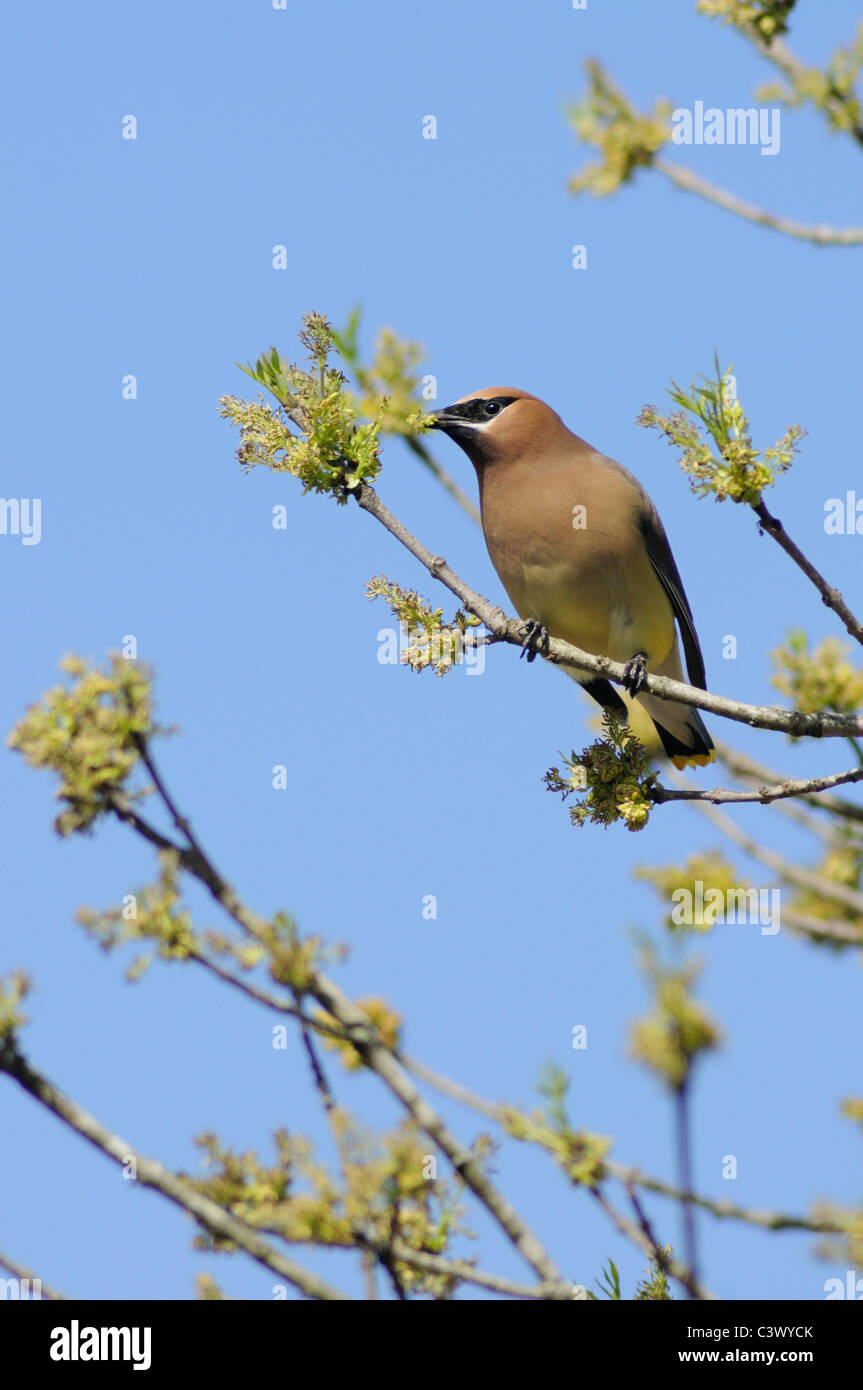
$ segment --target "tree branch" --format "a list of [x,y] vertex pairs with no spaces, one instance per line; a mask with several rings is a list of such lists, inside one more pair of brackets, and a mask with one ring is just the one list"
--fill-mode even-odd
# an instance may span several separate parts
[[[793,90],[804,84],[811,71],[779,35],[767,40],[756,30],[749,26],[737,30],[756,47],[763,57],[777,68],[787,78]],[[847,111],[848,101],[844,94],[834,89],[830,98],[830,105],[836,111]],[[863,127],[858,123],[849,126],[837,125],[836,129],[845,130],[858,144],[863,145]]]
[[721,812],[702,802],[697,802],[697,808],[712,821],[725,835],[751,858],[763,864],[787,882],[828,899],[849,910],[857,916],[863,917],[863,893],[791,863],[778,853],[762,845],[744,832],[731,820]]
[[[747,755],[724,744],[717,744],[718,756],[732,774],[743,780],[752,781],[767,784],[776,784],[789,780]],[[803,792],[802,797],[816,809],[852,822],[863,823],[863,807],[853,802],[827,794],[808,796]]]
[[831,587],[788,535],[782,523],[771,514],[762,500],[753,506],[761,526],[779,545],[816,587],[825,605],[836,613],[851,636],[863,644],[863,626],[848,607],[839,591]]
[[[626,1186],[633,1184],[678,1202],[686,1201],[705,1210],[720,1219],[732,1219],[767,1230],[796,1230],[817,1233],[841,1233],[843,1229],[839,1224],[828,1219],[802,1217],[791,1214],[747,1208],[725,1200],[716,1200],[691,1192],[685,1192],[673,1185],[644,1173],[638,1168],[624,1165],[606,1158],[603,1164],[608,1173]],[[482,1098],[464,1086],[414,1058],[402,1056],[401,1060],[412,1072],[440,1092],[497,1123],[502,1123],[509,1107]]]
[[789,779],[771,786],[761,785],[752,793],[729,788],[700,789],[688,788],[671,789],[657,785],[651,792],[651,799],[660,804],[673,801],[705,801],[712,804],[757,802],[767,804],[785,798],[812,795],[833,787],[863,780],[863,768],[856,768],[845,772],[812,779]]
[[[846,737],[850,734],[863,734],[863,714],[842,715],[827,711],[816,714],[805,714],[776,707],[755,706],[716,695],[666,677],[647,675],[644,689],[659,697],[698,707],[710,712],[754,727],[781,731],[797,737]],[[373,516],[439,581],[457,597],[465,608],[479,618],[489,630],[493,639],[524,648],[524,626],[468,587],[452,570],[443,558],[435,556],[398,521],[368,484],[359,484],[353,491],[359,506]],[[552,662],[626,685],[625,666],[606,657],[592,655],[558,638],[552,637],[542,654]]]
[[[314,971],[307,991],[339,1023],[369,1069],[376,1073],[425,1133],[436,1144],[542,1281],[559,1284],[561,1276],[541,1243],[504,1196],[496,1189],[470,1151],[448,1130],[443,1121],[415,1087],[407,1071],[399,1063],[394,1053],[383,1043],[367,1016],[331,981],[320,972]],[[269,934],[268,923],[248,908],[218,872],[197,840],[191,849],[182,850],[145,821],[124,794],[111,791],[108,798],[117,815],[158,848],[178,853],[183,867],[201,882],[225,911],[249,935],[266,946]],[[165,803],[177,824],[186,827],[183,832],[189,837],[188,822],[180,816],[169,797]],[[165,801],[163,786],[157,778],[153,780]],[[153,758],[149,753],[148,771],[153,774]]]
[[821,246],[854,246],[863,244],[863,227],[839,228],[824,224],[806,224],[771,213],[708,181],[687,167],[657,156],[651,163],[651,167],[663,175],[678,189],[694,194],[739,217],[776,232]]

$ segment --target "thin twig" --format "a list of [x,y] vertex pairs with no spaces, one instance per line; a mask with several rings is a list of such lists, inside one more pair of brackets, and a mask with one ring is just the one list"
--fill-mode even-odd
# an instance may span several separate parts
[[628,1184],[626,1190],[643,1234],[650,1242],[653,1248],[653,1257],[660,1270],[667,1276],[672,1274],[672,1260],[668,1250],[660,1244],[634,1185]]
[[605,1166],[612,1175],[626,1185],[634,1185],[678,1203],[685,1201],[709,1213],[719,1220],[733,1220],[765,1230],[774,1231],[803,1231],[819,1234],[840,1234],[844,1228],[837,1222],[826,1218],[803,1217],[781,1212],[753,1209],[722,1199],[712,1199],[691,1191],[687,1192],[634,1168],[608,1161]]
[[[786,780],[779,774],[747,755],[722,743],[717,743],[717,755],[730,772],[744,780],[767,784],[776,784]],[[863,823],[863,806],[832,795],[820,795],[809,797],[803,797],[813,808],[850,821]]]
[[730,788],[697,789],[691,788],[672,789],[661,786],[653,787],[650,792],[651,799],[660,804],[673,801],[706,801],[715,805],[726,803],[759,803],[766,804],[786,798],[816,794],[836,786],[863,781],[863,768],[855,768],[845,772],[811,779],[789,779],[771,786],[760,785],[754,792],[745,792]]
[[752,507],[761,526],[779,545],[809,579],[819,592],[825,605],[839,617],[849,634],[863,645],[863,626],[847,605],[838,589],[831,587],[820,573],[791,539],[780,520],[771,514],[762,499]]

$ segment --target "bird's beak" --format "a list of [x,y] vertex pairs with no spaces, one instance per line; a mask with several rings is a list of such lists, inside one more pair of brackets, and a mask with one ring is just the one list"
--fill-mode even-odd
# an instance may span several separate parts
[[467,423],[463,413],[463,405],[455,404],[430,414],[431,427],[446,432],[460,427],[463,429]]

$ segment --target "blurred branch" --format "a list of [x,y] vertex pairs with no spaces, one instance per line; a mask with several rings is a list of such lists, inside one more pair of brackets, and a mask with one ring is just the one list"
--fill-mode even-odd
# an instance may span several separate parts
[[852,922],[848,922],[837,919],[824,919],[807,916],[792,909],[782,908],[782,926],[788,928],[794,933],[808,939],[831,941],[841,945],[863,946],[863,924],[858,927]]
[[[790,48],[781,36],[767,38],[755,28],[747,27],[739,30],[754,46],[765,59],[778,69],[789,82],[792,91],[802,94],[814,78],[824,80],[824,75],[817,69],[809,68]],[[828,89],[824,94],[822,107],[830,117],[834,128],[848,133],[859,145],[863,146],[863,127],[857,115],[857,102],[850,92],[840,90],[835,83],[828,80]]]
[[693,194],[745,220],[790,237],[821,246],[855,246],[863,244],[863,227],[840,228],[825,224],[807,224],[771,213],[710,182],[684,165],[657,156],[649,166],[665,177],[679,190]]
[[[697,808],[705,815],[734,843],[751,858],[763,864],[777,874],[781,879],[832,901],[863,918],[863,894],[841,883],[826,878],[790,862],[781,855],[763,845],[747,834],[733,821],[721,812],[698,800]],[[822,929],[825,935],[829,934],[829,924],[824,923]],[[863,933],[860,939],[863,944]]]

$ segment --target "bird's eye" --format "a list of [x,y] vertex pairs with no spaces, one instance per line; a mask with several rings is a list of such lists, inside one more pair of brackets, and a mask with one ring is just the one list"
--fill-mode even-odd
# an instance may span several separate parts
[[493,400],[486,403],[485,409],[487,415],[491,416],[499,413],[502,408],[498,402]]

